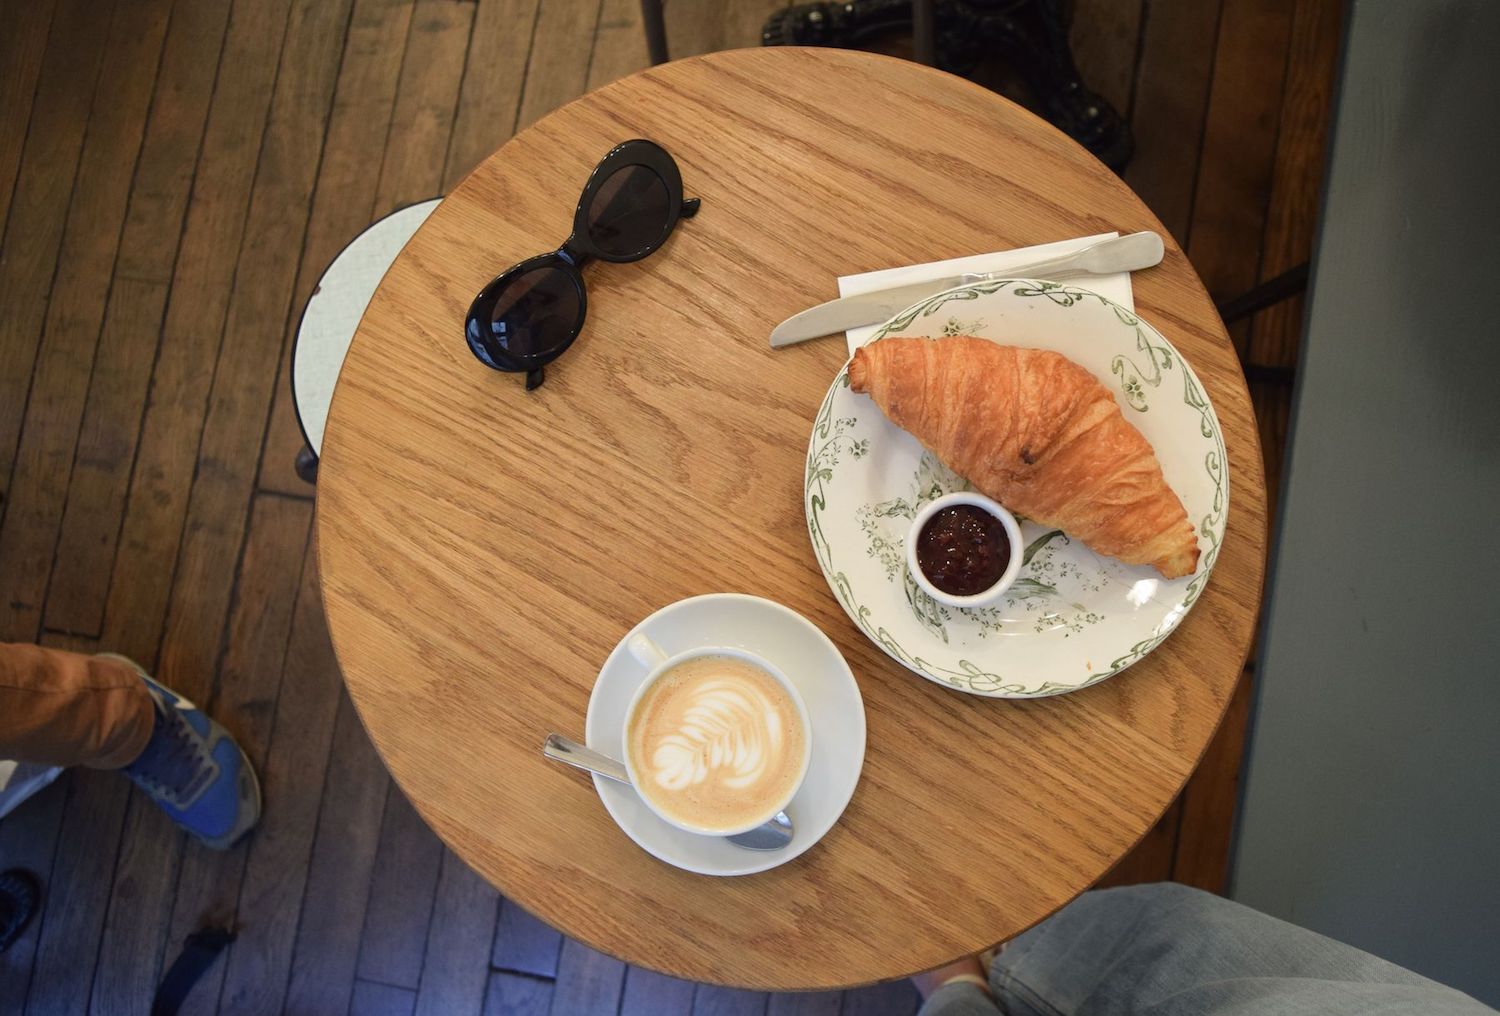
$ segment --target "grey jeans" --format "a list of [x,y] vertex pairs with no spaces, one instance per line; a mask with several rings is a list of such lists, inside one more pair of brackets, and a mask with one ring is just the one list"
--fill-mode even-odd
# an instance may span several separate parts
[[1074,1016],[1242,1014],[1428,1014],[1434,1016],[1493,1014],[1492,1010],[1468,996],[1354,948],[1210,894],[1179,885],[1163,884],[1089,892],[1012,942],[995,961],[989,973],[993,999],[972,983],[955,983],[939,989],[926,1002],[918,1016]]

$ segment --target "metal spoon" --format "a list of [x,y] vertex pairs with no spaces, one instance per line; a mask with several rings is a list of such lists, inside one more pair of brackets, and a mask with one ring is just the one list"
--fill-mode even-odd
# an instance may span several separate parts
[[[549,733],[544,741],[543,754],[552,759],[630,786],[631,782],[626,768],[621,762],[556,733]],[[743,848],[754,850],[775,850],[786,846],[791,842],[794,831],[791,819],[783,810],[761,826],[746,832],[726,837],[728,841]]]

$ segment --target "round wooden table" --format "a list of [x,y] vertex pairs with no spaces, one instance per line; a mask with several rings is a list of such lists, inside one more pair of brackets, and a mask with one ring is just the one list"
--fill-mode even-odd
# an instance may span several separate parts
[[[1182,787],[1218,724],[1247,654],[1262,587],[1266,522],[1260,450],[1244,379],[1217,313],[1187,260],[1169,238],[1164,264],[1134,279],[1137,308],[1182,350],[1206,384],[1223,426],[1232,470],[1229,530],[1210,585],[1189,617],[1157,652],[1121,676],[1076,694],[1036,701],[998,701],[949,692],[904,670],[862,637],[842,612],[813,559],[803,512],[804,458],[813,417],[846,352],[837,336],[773,352],[766,339],[778,320],[836,294],[836,276],[1114,230],[1165,229],[1124,184],[1058,131],[992,92],[918,64],[836,49],[763,49],[728,52],[662,65],[586,95],[518,134],[450,194],[396,260],[359,327],[332,403],[317,497],[321,572],[333,642],[357,709],[395,780],[446,843],[507,896],[572,936],[628,961],[692,979],[767,989],[846,986],[910,974],[1015,935],[1089,887],[1149,829]],[[538,749],[547,730],[581,734],[590,688],[607,653],[638,620],[670,601],[715,590],[760,594],[800,611],[836,641],[862,686],[869,741],[861,783],[843,819],[799,860],[760,875],[722,879],[689,874],[652,859],[614,826],[585,776],[545,760]],[[655,256],[634,265],[589,265],[587,329],[536,390],[479,364],[466,349],[460,326],[471,298],[498,270],[561,243],[588,171],[613,144],[640,135],[670,150],[703,208]]]

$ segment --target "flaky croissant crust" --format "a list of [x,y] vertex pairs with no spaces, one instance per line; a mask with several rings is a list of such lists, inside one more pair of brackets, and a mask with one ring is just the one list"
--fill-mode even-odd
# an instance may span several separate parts
[[1196,535],[1180,500],[1167,484],[1148,440],[1125,419],[1110,392],[1087,370],[1056,352],[1001,345],[981,338],[956,336],[938,339],[886,338],[857,350],[848,370],[852,390],[869,394],[890,420],[909,432],[982,493],[1038,523],[1063,530],[1100,552],[1130,564],[1150,564],[1169,579],[1193,574],[1200,556]]

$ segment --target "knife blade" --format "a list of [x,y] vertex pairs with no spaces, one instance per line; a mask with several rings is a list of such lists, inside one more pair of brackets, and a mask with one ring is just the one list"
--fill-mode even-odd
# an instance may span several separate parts
[[976,282],[1012,278],[1039,278],[1053,280],[1077,274],[1102,275],[1146,269],[1160,263],[1165,252],[1161,236],[1151,231],[1142,231],[1100,241],[1075,252],[1016,266],[1005,271],[956,275],[828,301],[792,316],[777,326],[770,336],[770,346],[779,348],[820,336],[886,321],[918,301],[956,287]]
[[957,275],[833,300],[800,312],[780,323],[771,333],[770,344],[773,348],[794,344],[810,338],[886,321],[904,309],[929,296],[963,285],[971,279],[972,275]]

